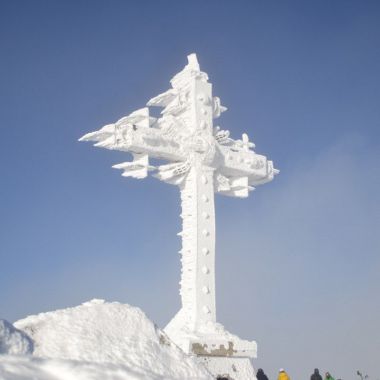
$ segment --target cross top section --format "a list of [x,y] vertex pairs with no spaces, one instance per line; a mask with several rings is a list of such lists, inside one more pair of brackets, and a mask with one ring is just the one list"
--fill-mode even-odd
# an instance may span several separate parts
[[[222,106],[219,97],[212,97],[212,86],[208,81],[208,75],[201,71],[195,54],[188,55],[188,63],[183,70],[171,79],[172,88],[150,100],[146,107],[138,110],[112,124],[107,125],[97,131],[86,134],[79,141],[96,141],[95,146],[115,150],[127,151],[133,154],[134,160],[113,166],[123,170],[123,177],[145,178],[150,170],[157,170],[156,177],[161,180],[178,185],[182,183],[190,167],[201,165],[209,166],[215,168],[215,191],[224,195],[246,197],[253,186],[270,181],[278,171],[273,168],[273,163],[264,156],[256,154],[253,150],[255,146],[249,139],[247,134],[243,134],[241,141],[232,139],[229,132],[213,126],[213,120],[219,117],[227,108]],[[161,165],[156,168],[149,164],[149,157],[170,161],[170,165]],[[162,107],[161,117],[157,118],[150,116],[148,107]]]

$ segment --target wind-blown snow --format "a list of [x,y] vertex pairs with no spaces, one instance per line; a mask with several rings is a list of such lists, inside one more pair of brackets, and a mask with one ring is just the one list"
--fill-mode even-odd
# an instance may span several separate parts
[[15,323],[16,328],[27,334],[33,341],[34,347],[33,356],[18,357],[0,354],[0,378],[6,380],[47,379],[88,380],[149,379],[153,380],[212,379],[206,369],[172,343],[166,335],[151,322],[141,310],[126,304],[108,303],[102,300],[94,300],[76,307],[30,316]]
[[33,351],[33,346],[32,342],[28,336],[23,332],[18,330],[11,324],[5,320],[0,320],[0,354],[23,355],[29,354]]

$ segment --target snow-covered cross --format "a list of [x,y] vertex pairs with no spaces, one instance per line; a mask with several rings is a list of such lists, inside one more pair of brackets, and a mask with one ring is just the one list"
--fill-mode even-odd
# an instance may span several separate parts
[[[213,120],[219,117],[226,108],[221,106],[220,99],[212,96],[212,85],[208,81],[208,75],[201,71],[195,54],[188,55],[188,63],[183,70],[171,79],[172,88],[150,100],[146,107],[138,110],[112,124],[107,125],[97,131],[84,135],[79,141],[96,141],[94,146],[133,153],[133,161],[118,164],[113,167],[122,170],[124,177],[145,178],[150,171],[155,171],[154,176],[163,181],[179,186],[181,195],[183,228],[181,233],[182,239],[181,257],[182,262],[181,287],[182,308],[168,327],[169,331],[175,328],[195,334],[216,323],[215,290],[215,226],[214,193],[237,197],[246,197],[255,186],[272,180],[277,171],[266,157],[255,153],[253,149],[255,145],[249,141],[247,134],[243,134],[241,141],[232,139],[228,131],[213,126]],[[149,111],[150,106],[163,107],[160,118],[151,117]],[[154,168],[149,164],[149,157],[170,162]]]

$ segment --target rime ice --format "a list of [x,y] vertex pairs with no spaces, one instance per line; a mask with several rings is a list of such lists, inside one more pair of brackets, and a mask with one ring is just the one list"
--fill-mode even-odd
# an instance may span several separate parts
[[[201,71],[195,54],[191,54],[184,69],[172,78],[170,89],[150,100],[146,107],[138,110],[112,124],[107,125],[97,131],[86,134],[80,141],[95,141],[98,147],[128,152],[133,155],[133,161],[118,164],[113,167],[122,170],[124,177],[145,178],[151,170],[156,178],[179,187],[181,196],[182,240],[181,258],[182,266],[180,289],[182,308],[165,329],[168,334],[185,352],[196,354],[216,374],[229,373],[233,365],[236,379],[254,377],[247,358],[256,356],[256,343],[242,340],[226,331],[216,321],[215,292],[215,221],[214,194],[245,198],[255,186],[272,180],[277,171],[270,160],[254,151],[255,146],[245,133],[239,140],[231,139],[229,131],[220,129],[212,123],[227,109],[221,105],[220,99],[212,95],[212,85],[208,81],[208,75]],[[162,107],[161,116],[157,118],[150,116],[149,107]],[[149,157],[169,162],[156,167],[150,165]]]

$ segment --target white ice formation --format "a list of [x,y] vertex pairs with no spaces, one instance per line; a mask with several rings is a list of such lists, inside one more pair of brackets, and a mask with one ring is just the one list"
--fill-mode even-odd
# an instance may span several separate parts
[[[133,153],[133,161],[119,164],[113,167],[123,170],[122,176],[138,178],[145,178],[151,170],[154,176],[162,181],[179,186],[181,194],[182,216],[182,245],[181,254],[182,268],[180,293],[182,300],[182,308],[166,329],[170,337],[186,352],[191,352],[200,355],[217,356],[224,355],[250,357],[256,357],[256,342],[242,341],[225,331],[216,321],[215,292],[215,224],[214,193],[243,198],[256,186],[271,181],[278,172],[271,161],[252,150],[255,146],[249,139],[247,134],[243,134],[241,139],[232,139],[229,132],[212,124],[226,109],[222,106],[219,98],[213,96],[207,74],[201,71],[195,54],[188,55],[188,63],[183,70],[171,79],[172,88],[150,100],[146,107],[138,110],[112,124],[107,125],[97,131],[86,134],[79,140],[96,142],[94,146]],[[161,116],[157,118],[150,116],[149,107],[162,107]],[[150,165],[149,158],[164,160],[170,162],[156,167]]]

